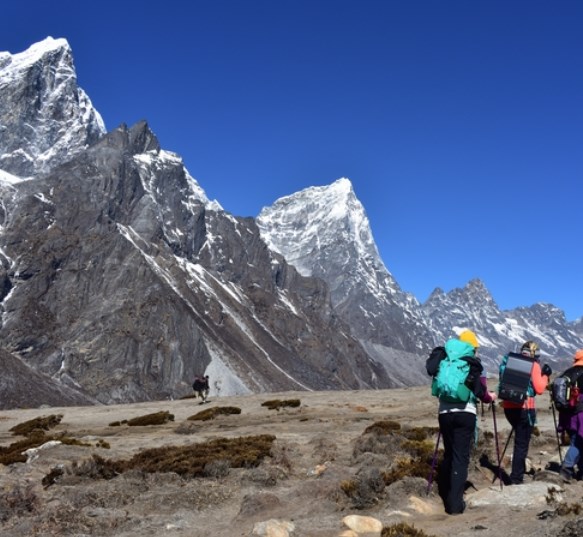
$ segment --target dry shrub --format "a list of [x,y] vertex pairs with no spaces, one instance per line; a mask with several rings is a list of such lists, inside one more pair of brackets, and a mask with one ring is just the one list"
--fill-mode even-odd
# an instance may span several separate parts
[[404,437],[410,440],[417,441],[423,441],[434,435],[438,434],[439,428],[437,427],[411,427],[413,428],[404,429],[400,432]]
[[425,461],[419,460],[404,459],[397,462],[395,467],[387,471],[383,472],[383,477],[386,485],[389,485],[398,481],[402,480],[407,477],[421,477],[426,478],[429,474],[431,470],[431,465]]
[[194,415],[187,418],[187,420],[192,421],[207,421],[213,419],[219,415],[230,415],[234,414],[236,415],[241,413],[241,409],[237,407],[228,406],[224,407],[214,407],[206,409]]
[[16,442],[7,446],[0,446],[0,463],[6,465],[27,461],[27,456],[23,454],[26,450],[38,447],[49,441],[60,441],[62,444],[89,447],[90,444],[82,442],[76,439],[69,437],[64,433],[53,435],[45,435],[44,431],[36,429],[29,433],[25,439]]
[[298,399],[281,400],[275,399],[277,400],[271,400],[263,402],[260,406],[266,407],[271,410],[275,410],[279,411],[281,408],[288,407],[296,408],[301,405],[301,401]]
[[0,520],[4,522],[15,516],[19,517],[28,514],[35,513],[38,509],[40,505],[40,499],[35,491],[32,483],[26,483],[25,485],[17,484],[3,491],[0,495]]
[[229,460],[225,459],[218,459],[210,461],[204,465],[203,472],[204,476],[217,479],[224,477],[226,477],[229,473],[231,465]]
[[557,511],[556,511],[559,516],[566,516],[572,514],[578,516],[583,512],[583,506],[579,503],[573,503],[569,504],[565,503],[560,503],[557,507]]
[[401,450],[400,446],[402,439],[400,435],[393,433],[386,434],[377,432],[364,434],[356,439],[353,450],[353,459],[357,460],[364,454],[369,453],[386,456],[389,460],[395,457]]
[[434,432],[434,428],[414,428],[402,430],[398,423],[390,421],[381,421],[370,426],[364,431],[363,435],[356,440],[353,452],[353,459],[369,465],[371,460],[370,454],[385,456],[388,460],[389,468],[382,472],[384,483],[388,485],[408,477],[425,477],[430,474],[434,448],[434,444],[426,437]]
[[83,460],[79,462],[75,461],[66,469],[66,474],[95,479],[104,479],[108,480],[113,478],[120,474],[116,467],[116,463],[109,461],[98,455],[93,454],[91,458]]
[[276,436],[268,435],[258,435],[231,439],[220,438],[201,443],[184,446],[169,446],[145,450],[137,454],[129,460],[107,460],[94,454],[92,458],[79,464],[74,463],[67,472],[75,475],[88,477],[94,479],[110,479],[125,472],[134,471],[149,473],[159,473],[172,472],[186,478],[199,477],[217,477],[228,468],[255,468],[270,452]]
[[351,507],[357,509],[366,509],[378,503],[379,498],[385,487],[384,477],[377,467],[363,469],[355,478],[349,480],[345,480],[340,483],[340,488],[351,501]]
[[378,434],[388,434],[392,432],[398,431],[401,429],[401,425],[397,422],[389,420],[384,420],[382,421],[376,422],[366,428],[363,434],[377,433]]
[[351,496],[355,493],[357,489],[358,483],[356,479],[352,479],[348,480],[343,480],[340,484],[340,488],[347,496]]
[[425,440],[420,441],[414,440],[407,440],[402,443],[402,448],[414,458],[421,459],[427,459],[432,457],[435,446],[429,441]]
[[22,453],[28,449],[38,447],[47,441],[47,436],[41,431],[37,431],[33,433],[30,433],[26,439],[18,441],[7,446],[0,446],[0,464],[9,465],[18,462],[26,462],[27,457]]
[[406,523],[399,523],[383,528],[381,533],[381,537],[433,537],[425,533],[424,531],[417,529],[413,526]]
[[57,482],[58,478],[64,474],[64,470],[60,465],[51,469],[48,474],[46,474],[42,479],[42,483],[44,489],[48,488]]
[[57,415],[51,415],[44,417],[38,417],[16,425],[9,430],[15,435],[27,436],[38,431],[47,431],[57,426],[61,421],[64,415],[61,414]]
[[174,415],[169,413],[168,411],[162,411],[153,413],[138,417],[127,420],[127,426],[141,426],[158,425],[162,425],[170,421],[174,421]]

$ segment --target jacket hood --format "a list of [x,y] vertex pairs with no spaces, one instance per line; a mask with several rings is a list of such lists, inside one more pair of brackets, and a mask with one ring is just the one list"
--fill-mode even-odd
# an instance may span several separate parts
[[446,352],[448,356],[452,359],[458,359],[464,357],[474,357],[474,347],[468,343],[461,341],[457,339],[451,339],[446,342],[445,347]]

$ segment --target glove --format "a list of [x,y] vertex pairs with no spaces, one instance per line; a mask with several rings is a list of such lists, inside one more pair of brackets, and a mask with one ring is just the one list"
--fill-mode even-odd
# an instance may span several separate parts
[[542,374],[550,377],[552,373],[552,369],[551,368],[548,364],[544,364],[541,370]]

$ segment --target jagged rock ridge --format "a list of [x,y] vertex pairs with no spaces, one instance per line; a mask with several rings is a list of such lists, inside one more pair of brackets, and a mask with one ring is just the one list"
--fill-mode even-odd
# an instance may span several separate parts
[[[177,397],[189,393],[194,374],[209,373],[213,391],[224,395],[265,391],[393,387],[427,382],[423,361],[429,349],[465,326],[479,332],[486,360],[494,365],[497,355],[523,339],[540,338],[544,352],[567,353],[582,345],[580,324],[568,325],[559,309],[543,305],[501,313],[481,281],[470,282],[466,288],[445,293],[436,291],[424,305],[402,290],[381,261],[363,208],[346,178],[325,187],[315,187],[279,200],[256,219],[234,217],[208,198],[175,154],[164,150],[145,122],[105,134],[101,119],[77,84],[67,41],[49,39],[20,55],[0,54],[0,303],[2,341],[15,371],[25,366],[57,385],[63,405],[78,401],[113,403]],[[4,385],[3,396],[21,404]],[[24,133],[25,124],[34,126],[30,134]]]

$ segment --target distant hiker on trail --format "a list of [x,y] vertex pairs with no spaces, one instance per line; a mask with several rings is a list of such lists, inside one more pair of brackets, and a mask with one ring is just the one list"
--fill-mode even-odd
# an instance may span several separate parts
[[[514,434],[514,446],[511,472],[508,485],[515,485],[523,483],[530,440],[536,420],[535,396],[543,393],[547,387],[552,370],[547,363],[541,369],[540,360],[540,353],[538,344],[532,341],[525,341],[520,350],[520,356],[531,359],[529,380],[527,370],[527,384],[523,402],[517,402],[506,399],[501,392],[499,394],[507,421],[511,424]],[[515,353],[509,353],[504,356],[500,365],[500,378],[502,379],[506,366],[509,362],[509,357]],[[518,376],[522,373],[518,370]]]
[[571,379],[569,383],[569,391],[567,395],[567,408],[559,408],[559,416],[558,433],[566,432],[569,436],[570,444],[564,459],[560,470],[560,474],[564,481],[568,482],[574,478],[581,479],[583,472],[582,465],[579,464],[580,460],[580,456],[583,450],[583,348],[575,353],[573,366],[565,371],[560,377],[567,377]]
[[206,402],[208,397],[209,391],[209,375],[202,376],[196,376],[192,386],[196,396],[201,398],[202,402],[201,404]]
[[[449,339],[444,346],[433,350],[426,364],[428,373],[434,376],[432,387],[432,395],[439,397],[439,429],[444,441],[444,458],[438,472],[438,484],[439,494],[443,500],[447,514],[456,515],[464,512],[466,504],[463,498],[468,472],[471,448],[477,425],[477,412],[476,403],[478,399],[488,404],[495,400],[496,394],[488,390],[481,362],[477,355],[479,345],[475,334],[469,330],[464,330],[457,339]],[[435,356],[441,357],[436,361]]]

